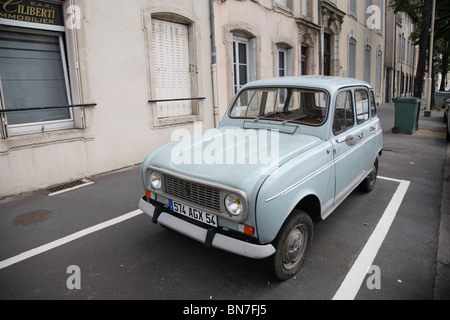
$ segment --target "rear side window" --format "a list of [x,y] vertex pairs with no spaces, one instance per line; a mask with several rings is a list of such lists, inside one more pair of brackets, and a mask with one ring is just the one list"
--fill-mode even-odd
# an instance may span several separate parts
[[375,99],[374,93],[371,89],[370,95],[371,93],[371,117],[373,118],[377,116],[377,111]]
[[369,120],[369,98],[367,90],[363,89],[359,89],[355,90],[355,97],[356,113],[357,123],[359,124],[363,123],[368,120]]

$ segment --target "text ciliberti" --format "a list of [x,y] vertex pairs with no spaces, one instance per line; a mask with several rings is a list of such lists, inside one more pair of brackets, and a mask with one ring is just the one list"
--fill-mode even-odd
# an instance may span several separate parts
[[57,7],[50,3],[46,3],[38,1],[8,0],[4,1],[0,7],[0,18],[9,19],[20,21],[37,23],[54,25],[57,12]]

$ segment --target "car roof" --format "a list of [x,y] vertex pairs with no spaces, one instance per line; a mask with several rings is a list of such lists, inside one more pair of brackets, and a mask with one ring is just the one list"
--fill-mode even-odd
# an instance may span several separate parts
[[371,85],[366,82],[357,79],[351,78],[338,77],[322,76],[299,76],[295,77],[283,77],[260,80],[256,81],[247,84],[242,88],[245,89],[255,87],[289,86],[300,87],[304,87],[322,89],[329,91],[335,91],[345,87],[356,86],[362,86],[372,88]]

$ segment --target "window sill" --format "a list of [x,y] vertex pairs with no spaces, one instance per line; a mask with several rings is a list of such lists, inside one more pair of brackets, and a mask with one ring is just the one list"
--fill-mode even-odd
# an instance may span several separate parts
[[68,143],[80,141],[90,141],[94,140],[94,136],[91,130],[83,129],[68,129],[66,130],[60,130],[41,133],[30,134],[13,136],[3,140],[1,140],[0,147],[0,156],[4,156],[9,154],[14,151],[51,145],[57,143]]
[[275,11],[276,11],[292,16],[293,14],[293,10],[290,8],[284,6],[284,5],[274,2],[274,7]]
[[153,127],[157,128],[171,126],[182,124],[191,123],[198,121],[202,121],[203,119],[201,116],[197,115],[191,115],[187,116],[175,117],[156,119],[153,119]]

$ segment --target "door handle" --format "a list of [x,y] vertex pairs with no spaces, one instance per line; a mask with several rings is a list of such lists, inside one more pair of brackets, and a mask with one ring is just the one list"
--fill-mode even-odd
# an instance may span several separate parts
[[345,140],[336,140],[336,143],[340,144],[345,142],[348,146],[352,146],[351,147],[356,145],[358,140],[360,140],[358,136],[350,135],[346,137]]
[[371,129],[370,130],[371,132],[376,131],[377,128],[373,126],[369,128]]

